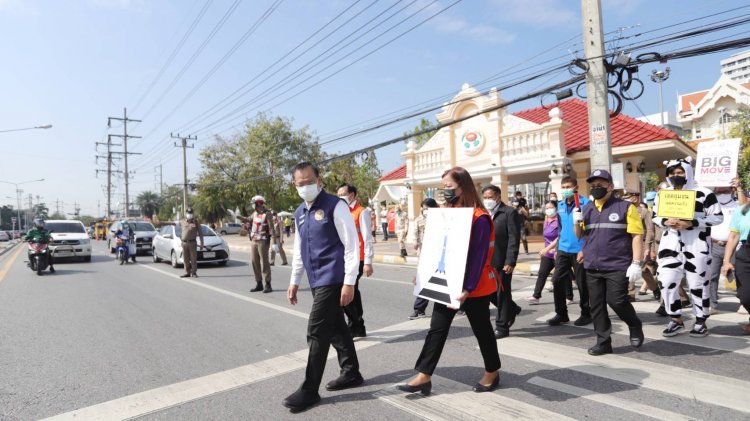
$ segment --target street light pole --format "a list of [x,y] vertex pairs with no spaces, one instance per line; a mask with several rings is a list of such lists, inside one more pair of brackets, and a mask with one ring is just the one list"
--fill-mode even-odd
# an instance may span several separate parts
[[[21,200],[21,196],[22,190],[18,187],[21,185],[36,182],[40,182],[45,180],[43,177],[42,179],[25,181],[16,183],[17,182],[12,182],[0,180],[0,183],[10,184],[15,186],[16,190],[17,198],[18,202],[17,215],[17,221],[19,229],[18,231],[20,232],[21,221],[20,216]],[[28,225],[28,219],[27,222]]]
[[663,102],[663,97],[662,86],[663,82],[669,78],[670,74],[670,68],[666,67],[665,71],[658,71],[655,69],[652,70],[651,79],[653,82],[658,83],[659,87],[660,112],[660,116],[661,126],[664,127]]
[[39,129],[49,129],[53,127],[52,125],[48,124],[44,125],[43,125],[25,128],[14,129],[0,130],[0,133],[11,132],[21,131]]

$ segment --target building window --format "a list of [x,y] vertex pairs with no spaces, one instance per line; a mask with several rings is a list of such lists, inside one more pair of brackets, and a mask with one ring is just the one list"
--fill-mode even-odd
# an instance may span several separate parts
[[700,128],[696,128],[695,131],[695,139],[701,139],[702,137],[701,133],[701,129]]
[[720,116],[719,123],[721,124],[725,124],[730,123],[733,121],[733,117],[730,113],[726,113],[726,112]]

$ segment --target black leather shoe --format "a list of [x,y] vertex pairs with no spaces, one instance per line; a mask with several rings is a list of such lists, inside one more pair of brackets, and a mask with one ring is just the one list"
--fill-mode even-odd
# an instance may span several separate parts
[[57,271],[53,268],[55,267],[50,267],[50,273],[54,273]]
[[574,321],[574,325],[577,326],[584,326],[589,324],[593,322],[590,316],[586,316],[582,315],[579,318]]
[[397,384],[397,388],[402,391],[409,393],[421,392],[422,394],[426,396],[430,394],[432,385],[430,380],[428,382],[418,385],[413,386],[408,384],[398,385]]
[[335,379],[331,381],[325,386],[326,390],[330,391],[334,391],[346,389],[361,386],[364,382],[363,378],[359,373],[354,377],[347,377],[342,375]]
[[642,327],[630,327],[630,342],[633,347],[638,348],[643,345],[644,339],[644,335]]
[[250,292],[256,292],[263,291],[263,287],[261,283],[258,283],[255,288],[251,289]]
[[662,317],[667,317],[668,315],[663,304],[655,311],[655,315],[656,314]]
[[500,339],[505,338],[509,336],[509,332],[508,330],[500,329],[495,329],[494,331],[494,335],[496,339]]
[[612,344],[606,345],[602,345],[598,344],[588,349],[588,354],[594,356],[600,356],[605,354],[609,354],[613,352],[611,345]]
[[354,329],[352,329],[351,332],[352,338],[355,338],[366,337],[366,330],[364,326],[360,327],[362,328]]
[[558,326],[564,323],[566,323],[570,321],[568,316],[562,316],[558,314],[557,314],[552,318],[546,321],[551,326]]
[[480,383],[475,384],[473,388],[473,391],[478,393],[489,392],[493,391],[497,389],[499,385],[499,381],[500,377],[498,372],[498,374],[491,384],[488,386],[483,385]]
[[302,390],[298,390],[293,393],[283,400],[282,404],[291,410],[291,412],[296,413],[306,410],[318,403],[321,399],[318,393],[310,393]]
[[272,289],[269,283],[263,290],[262,292],[264,293],[268,293],[272,292]]
[[189,278],[191,275],[188,273],[181,275],[180,278]]

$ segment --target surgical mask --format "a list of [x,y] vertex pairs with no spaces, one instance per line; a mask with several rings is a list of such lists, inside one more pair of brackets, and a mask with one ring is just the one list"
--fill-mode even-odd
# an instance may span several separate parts
[[492,210],[497,204],[497,202],[495,200],[491,199],[487,199],[483,200],[483,202],[484,205],[487,210]]
[[556,214],[556,210],[551,208],[547,208],[546,210],[545,208],[545,215],[548,217],[552,217]]
[[609,190],[605,187],[596,187],[591,189],[591,194],[593,198],[597,200],[601,199],[607,195],[608,191]]
[[344,201],[344,202],[348,204],[350,203],[348,197],[349,196],[343,195],[345,196],[340,196],[338,197]]
[[574,189],[570,188],[565,188],[567,189],[562,189],[562,191],[561,193],[563,198],[567,199],[573,197],[575,193]]
[[299,195],[304,201],[308,202],[312,202],[316,199],[319,194],[321,190],[317,184],[313,183],[314,184],[309,184],[304,186],[300,186],[296,187]]
[[687,181],[686,177],[682,176],[673,176],[669,178],[672,185],[675,186],[682,186],[686,185]]
[[193,218],[193,214],[191,213],[187,213],[186,216],[187,219],[190,220]]
[[731,193],[722,193],[716,195],[717,199],[722,205],[730,203],[733,199],[733,198]]
[[456,195],[456,189],[444,189],[444,197],[447,203],[453,204],[457,202],[459,197],[459,196]]

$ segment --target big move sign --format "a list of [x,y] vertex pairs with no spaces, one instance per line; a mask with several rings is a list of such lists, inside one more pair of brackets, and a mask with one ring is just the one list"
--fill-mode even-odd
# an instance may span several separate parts
[[739,158],[740,138],[732,138],[699,143],[697,153],[697,163],[695,173],[695,179],[699,185],[706,187],[726,187],[731,185],[731,180],[737,176],[737,170]]

